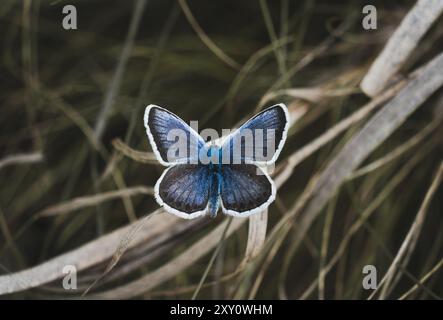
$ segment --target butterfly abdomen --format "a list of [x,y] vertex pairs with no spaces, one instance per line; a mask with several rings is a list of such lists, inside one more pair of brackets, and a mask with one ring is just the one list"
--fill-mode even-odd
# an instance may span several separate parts
[[211,166],[211,183],[210,188],[209,203],[208,210],[211,217],[216,217],[219,206],[220,183],[220,172],[218,166]]

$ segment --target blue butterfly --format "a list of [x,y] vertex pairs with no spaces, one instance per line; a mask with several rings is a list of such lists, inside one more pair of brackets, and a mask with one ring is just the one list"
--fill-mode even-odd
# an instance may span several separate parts
[[156,105],[150,105],[145,109],[144,122],[151,146],[159,162],[167,167],[157,182],[154,189],[155,199],[165,210],[182,218],[191,219],[207,214],[215,217],[219,208],[227,215],[245,217],[266,209],[275,199],[276,189],[272,180],[262,167],[272,164],[277,160],[286,139],[289,122],[288,110],[284,104],[277,104],[262,111],[226,137],[215,141],[206,142],[194,129],[173,113]]

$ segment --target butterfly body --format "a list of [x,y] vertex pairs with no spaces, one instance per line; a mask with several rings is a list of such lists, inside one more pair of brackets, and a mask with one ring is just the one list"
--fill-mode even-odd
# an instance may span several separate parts
[[211,184],[209,197],[208,212],[209,213],[211,217],[215,218],[220,205],[219,201],[220,193],[221,180],[222,178],[220,172],[220,166],[218,165],[211,165]]
[[[167,110],[152,104],[146,108],[144,120],[150,142],[159,162],[168,167],[157,182],[154,189],[157,202],[169,212],[183,218],[189,219],[208,214],[214,218],[220,207],[225,214],[243,217],[256,213],[265,209],[274,201],[276,189],[272,180],[268,175],[263,167],[276,161],[285,140],[288,126],[288,115],[286,107],[281,104],[265,110],[247,122],[221,142],[207,142],[196,132],[182,120]],[[272,148],[272,143],[276,143],[276,148]]]

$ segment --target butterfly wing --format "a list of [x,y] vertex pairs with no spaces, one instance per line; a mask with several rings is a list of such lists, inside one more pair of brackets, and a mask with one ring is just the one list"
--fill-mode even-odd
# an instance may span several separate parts
[[186,219],[191,219],[203,215],[208,211],[207,209],[211,194],[212,186],[217,182],[213,180],[213,176],[210,171],[209,166],[190,164],[177,164],[166,169],[155,185],[154,192],[157,202],[169,212]]
[[268,175],[257,166],[253,164],[234,164],[230,165],[221,165],[221,186],[220,193],[222,210],[226,214],[234,216],[245,217],[261,211],[267,208],[275,199],[276,189],[274,184]]
[[[225,141],[222,146],[223,157],[222,159],[223,163],[232,163],[236,164],[243,163],[254,163],[258,162],[264,164],[269,165],[275,162],[279,155],[286,139],[289,125],[289,116],[287,108],[284,104],[278,104],[266,109],[249,120],[225,139]],[[249,137],[251,143],[247,142]]]
[[[160,163],[167,166],[172,164],[181,163],[197,163],[198,157],[198,153],[205,144],[204,140],[188,125],[184,121],[174,114],[161,107],[154,105],[150,105],[145,109],[144,122],[149,140],[153,150],[157,158]],[[185,152],[178,152],[179,149]],[[172,152],[174,150],[177,152]],[[191,162],[193,160],[196,162]]]

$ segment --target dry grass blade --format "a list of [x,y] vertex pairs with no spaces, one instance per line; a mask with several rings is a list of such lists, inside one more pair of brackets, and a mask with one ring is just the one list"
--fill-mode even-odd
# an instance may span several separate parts
[[[13,236],[11,233],[10,229],[7,222],[5,218],[5,214],[0,206],[0,230],[5,240],[5,246],[9,246],[11,249],[12,253],[17,261],[18,261],[22,268],[25,264],[22,254],[17,246]],[[0,262],[0,267],[4,268],[2,264]]]
[[[355,171],[348,179],[349,180],[357,178],[369,173],[383,166],[404,154],[405,153],[421,142],[433,131],[439,126],[443,117],[443,112],[440,112],[437,118],[429,124],[422,130],[406,142],[393,150],[382,157],[363,167]],[[443,108],[443,99],[441,99],[442,103]]]
[[196,299],[208,275],[210,270],[223,245],[226,237],[226,233],[232,223],[233,217],[229,217],[220,239],[220,241],[215,250],[204,272],[196,289],[193,294],[192,299],[192,301]]
[[337,37],[341,36],[352,24],[354,21],[355,15],[350,15],[347,20],[346,20],[334,30],[334,34],[329,37],[308,53],[302,58],[293,66],[286,71],[265,93],[260,100],[255,110],[257,112],[264,106],[263,99],[268,96],[269,93],[274,91],[279,88],[298,72],[313,62],[317,58],[330,48],[335,41]]
[[130,229],[127,234],[123,237],[114,253],[110,262],[109,262],[101,276],[96,279],[84,292],[81,296],[84,296],[102,279],[112,270],[121,258],[126,251],[138,232],[145,224],[148,221],[155,215],[160,213],[160,210],[146,216],[135,223]]
[[326,98],[346,96],[360,92],[355,88],[329,89],[320,87],[304,88],[297,88],[283,89],[270,92],[263,96],[261,103],[266,104],[271,100],[273,100],[281,96],[287,96],[308,101],[312,103],[316,103]]
[[199,24],[193,15],[186,1],[184,0],[179,0],[179,3],[187,19],[194,30],[198,36],[207,47],[221,60],[229,66],[237,70],[241,69],[241,65],[230,57],[212,41]]
[[424,284],[423,283],[427,281],[431,276],[441,268],[443,267],[443,259],[441,259],[425,276],[421,279],[419,284],[416,284],[410,289],[402,295],[399,299],[399,300],[403,300],[407,298],[408,296],[419,288],[421,287],[419,286]]
[[318,285],[319,299],[324,301],[325,297],[325,279],[327,273],[325,269],[325,265],[328,253],[329,240],[334,214],[334,209],[336,201],[336,197],[329,205],[327,211],[322,234],[322,240],[320,252],[319,274],[318,277]]
[[245,256],[242,264],[246,264],[257,256],[260,252],[264,244],[266,235],[268,216],[268,211],[267,209],[262,212],[249,217],[249,227],[248,240],[246,248]]
[[[76,249],[63,254],[34,267],[8,275],[0,276],[0,294],[6,294],[20,291],[39,286],[57,279],[63,276],[63,268],[67,265],[74,265],[80,271],[105,261],[112,257],[121,240],[139,221],[136,221],[88,243]],[[154,247],[169,237],[173,237],[176,234],[199,223],[199,221],[185,221],[171,215],[164,215],[156,214],[152,219],[139,230],[130,244],[129,248],[134,247],[141,243],[149,243],[150,247]],[[158,213],[163,212],[162,208],[153,212]]]
[[412,52],[417,49],[417,44],[436,19],[439,17],[443,10],[443,1],[439,0],[419,0],[406,16],[398,28],[391,37],[382,52],[377,58],[371,67],[369,71],[361,83],[361,87],[364,92],[370,96],[375,96],[382,91],[391,79],[400,69]]
[[[388,196],[394,192],[396,188],[400,185],[411,171],[415,169],[422,160],[428,155],[429,151],[433,148],[435,143],[430,142],[428,146],[425,146],[408,161],[379,193],[377,196],[359,216],[359,218],[350,226],[331,259],[323,269],[324,275],[328,274],[339,261],[341,257],[345,254],[347,248],[353,236],[356,235],[359,230],[381,205],[386,200]],[[301,297],[301,299],[307,299],[315,289],[319,279],[317,277],[311,284]]]
[[137,186],[129,188],[106,192],[94,195],[88,196],[84,196],[80,197],[55,205],[49,207],[36,214],[39,217],[45,217],[59,215],[68,213],[79,209],[96,205],[103,202],[117,198],[128,197],[137,195],[142,194],[153,195],[153,188],[149,187],[141,186]]
[[329,199],[334,195],[342,184],[371,152],[405,121],[408,116],[414,111],[433,93],[443,84],[443,75],[440,71],[443,67],[443,54],[440,54],[419,71],[419,75],[409,81],[407,85],[388,103],[370,119],[368,123],[347,143],[322,173],[314,185],[312,195],[304,208],[304,214],[299,223],[296,232],[295,242],[300,243],[307,231]]
[[309,108],[309,104],[303,101],[299,100],[295,100],[291,102],[287,105],[287,106],[289,114],[289,126],[290,128],[299,120],[306,114]]
[[[378,288],[379,288],[383,285],[379,299],[385,299],[392,290],[394,285],[390,286],[399,264],[402,264],[401,261],[408,251],[413,250],[417,241],[428,210],[428,208],[436,191],[443,179],[443,162],[442,162],[434,179],[426,194],[423,202],[419,210],[415,219],[394,259],[387,271],[380,282]],[[371,295],[372,298],[378,290],[377,289]]]
[[11,155],[7,156],[2,159],[0,159],[0,170],[8,166],[17,164],[21,164],[32,163],[41,162],[44,158],[42,153],[40,152],[34,152],[36,153],[23,154],[19,154]]
[[402,81],[395,85],[395,86],[371,101],[354,113],[342,120],[313,141],[307,145],[293,153],[281,167],[284,167],[283,171],[275,180],[277,186],[279,186],[291,176],[296,166],[315,152],[342,133],[354,124],[356,124],[367,116],[375,109],[383,103],[393,97],[403,88],[407,81]]
[[[92,295],[89,297],[96,299],[125,299],[137,296],[144,293],[177,275],[176,274],[190,266],[194,263],[201,257],[207,253],[218,244],[229,220],[226,219],[212,231],[199,240],[185,251],[154,271],[150,272],[138,279],[117,288]],[[226,232],[226,237],[229,237],[232,233],[240,228],[246,221],[246,219],[233,219],[230,227]]]
[[134,5],[133,14],[126,39],[114,74],[104,99],[103,105],[98,115],[94,130],[94,137],[99,141],[105,129],[108,117],[119,91],[122,78],[134,43],[137,32],[147,1],[148,0],[137,0]]
[[226,99],[229,105],[233,103],[233,98],[237,95],[240,90],[241,85],[245,80],[246,77],[251,73],[253,69],[258,66],[270,52],[273,51],[275,46],[280,47],[289,44],[295,40],[291,38],[284,38],[279,40],[278,41],[265,46],[254,53],[244,64],[241,69],[237,74],[230,87],[227,93]]
[[[109,156],[107,151],[102,142],[95,136],[94,131],[89,125],[85,118],[76,110],[69,105],[65,103],[62,98],[55,94],[49,93],[47,96],[48,100],[58,109],[59,109],[70,119],[75,123],[87,138],[91,145],[100,155],[104,160]],[[132,203],[128,197],[123,197],[122,201],[125,207],[126,212],[130,221],[136,220],[134,211]],[[111,172],[114,181],[118,188],[122,189],[126,187],[122,174],[118,168],[117,168]]]
[[117,138],[112,141],[114,148],[126,156],[130,158],[135,161],[143,163],[158,163],[154,154],[150,152],[144,152],[136,150],[130,147],[126,144],[121,140],[121,139]]
[[48,92],[46,96],[49,105],[55,108],[60,111],[76,125],[82,132],[87,139],[91,146],[104,158],[108,155],[106,149],[99,139],[97,139],[94,134],[94,130],[90,126],[86,119],[74,108],[70,105],[66,103],[59,95],[51,92]]
[[268,5],[267,4],[267,0],[261,0],[259,1],[261,10],[264,20],[273,48],[274,54],[275,54],[279,70],[282,75],[285,73],[285,60],[283,55],[281,51],[279,50],[278,45],[278,41],[275,29],[273,24]]

